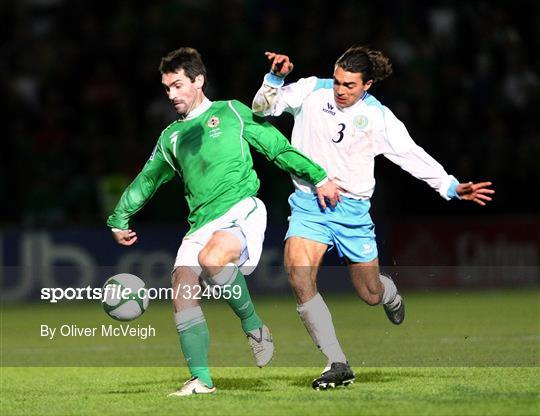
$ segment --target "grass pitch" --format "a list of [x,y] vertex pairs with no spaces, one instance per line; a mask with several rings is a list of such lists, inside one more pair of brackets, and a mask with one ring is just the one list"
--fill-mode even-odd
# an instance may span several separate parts
[[270,368],[263,370],[248,368],[215,368],[214,375],[218,391],[215,395],[192,396],[185,398],[169,398],[164,395],[188,376],[187,371],[170,368],[12,368],[4,370],[5,384],[2,389],[2,415],[29,415],[33,414],[56,415],[130,415],[174,415],[294,415],[298,414],[357,415],[538,415],[539,370],[528,368],[436,368],[357,368],[358,380],[352,386],[331,391],[314,392],[307,384],[318,368]]
[[540,415],[540,321],[540,291],[536,290],[510,291],[422,293],[405,293],[407,316],[405,323],[396,327],[387,322],[382,308],[368,307],[353,297],[327,297],[341,343],[357,375],[357,383],[347,388],[317,392],[311,390],[310,383],[325,363],[297,317],[292,299],[256,298],[257,308],[272,330],[276,345],[276,356],[269,368],[254,369],[248,348],[235,317],[222,302],[207,302],[204,306],[211,333],[210,359],[217,395],[167,399],[166,394],[176,389],[189,375],[182,362],[169,304],[155,302],[135,324],[155,326],[157,335],[146,340],[130,337],[59,337],[52,340],[39,336],[40,325],[76,324],[81,327],[111,323],[97,303],[50,305],[46,303],[2,306],[0,415],[65,414],[175,414],[191,415],[254,414],[271,415],[275,414],[456,415]]

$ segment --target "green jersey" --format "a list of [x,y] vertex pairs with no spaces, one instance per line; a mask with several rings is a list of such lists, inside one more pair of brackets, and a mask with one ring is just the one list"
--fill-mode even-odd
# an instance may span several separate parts
[[139,174],[126,189],[107,223],[111,228],[128,229],[130,217],[140,210],[162,184],[178,175],[183,179],[185,195],[190,211],[188,219],[190,227],[189,234],[222,215],[238,202],[257,193],[260,183],[253,166],[250,145],[279,167],[314,184],[320,183],[326,176],[326,172],[296,149],[292,147],[286,138],[271,124],[254,115],[249,108],[236,100],[211,102],[206,99],[184,119],[173,122],[161,134],[151,156]]

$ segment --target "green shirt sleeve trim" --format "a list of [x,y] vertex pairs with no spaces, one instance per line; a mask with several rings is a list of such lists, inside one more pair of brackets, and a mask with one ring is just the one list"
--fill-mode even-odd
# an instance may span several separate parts
[[232,104],[231,100],[228,100],[228,105],[238,118],[240,122],[241,127],[240,132],[240,146],[243,160],[245,160],[245,156],[243,144],[243,143],[244,121],[240,115],[236,110]]

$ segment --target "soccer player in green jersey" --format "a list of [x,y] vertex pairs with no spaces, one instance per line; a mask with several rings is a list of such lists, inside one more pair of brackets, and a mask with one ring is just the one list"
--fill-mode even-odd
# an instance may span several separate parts
[[107,223],[117,243],[128,246],[136,242],[138,237],[129,225],[129,220],[153,195],[162,184],[178,176],[183,180],[186,198],[190,211],[188,219],[190,228],[179,248],[172,275],[174,316],[182,350],[192,376],[173,396],[181,396],[215,392],[208,365],[209,330],[196,294],[200,291],[199,280],[210,286],[217,285],[229,290],[232,296],[222,296],[240,319],[258,366],[262,367],[271,360],[274,349],[270,332],[256,312],[243,275],[252,272],[260,258],[266,225],[266,212],[264,204],[256,196],[259,186],[259,180],[253,168],[250,145],[279,167],[316,185],[317,195],[323,208],[328,201],[332,206],[340,199],[337,187],[329,180],[324,170],[290,145],[286,138],[269,123],[251,113],[250,108],[235,100],[211,102],[205,95],[206,70],[200,55],[195,49],[184,47],[170,53],[161,60],[160,69],[163,84],[170,100],[180,117],[162,132],[150,157],[140,173],[126,189]]

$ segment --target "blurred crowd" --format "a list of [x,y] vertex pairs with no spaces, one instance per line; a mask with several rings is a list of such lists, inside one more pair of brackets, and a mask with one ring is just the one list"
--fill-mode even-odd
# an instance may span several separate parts
[[[152,1],[13,0],[1,4],[0,80],[5,131],[2,141],[0,188],[3,226],[48,227],[102,225],[121,192],[146,161],[162,129],[176,118],[161,86],[158,67],[161,56],[180,46],[193,46],[202,53],[209,75],[207,94],[213,100],[237,98],[249,105],[268,68],[263,51],[272,50],[288,54],[296,65],[290,81],[306,76],[331,77],[335,60],[351,44],[363,44],[382,51],[393,61],[394,74],[371,91],[405,123],[413,138],[460,180],[494,180],[497,191],[496,201],[482,215],[498,214],[531,215],[537,213],[537,191],[540,180],[540,92],[540,1],[395,1],[390,3],[315,0],[310,2],[237,0],[215,2],[210,0]],[[382,158],[377,164],[374,209],[391,218],[422,215],[478,215],[481,211],[465,204],[446,203],[427,187]],[[267,202],[271,221],[286,222],[287,196],[293,187],[286,175],[258,156],[254,159],[262,181],[261,198]],[[166,185],[136,219],[140,223],[184,223],[187,211],[180,180]],[[292,117],[270,120],[287,135],[292,128]]]

